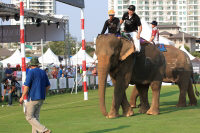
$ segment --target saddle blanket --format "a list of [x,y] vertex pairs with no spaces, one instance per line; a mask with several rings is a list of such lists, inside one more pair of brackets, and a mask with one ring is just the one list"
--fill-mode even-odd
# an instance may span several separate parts
[[158,49],[162,52],[166,52],[167,51],[165,46],[163,46],[165,45],[161,43],[158,47]]

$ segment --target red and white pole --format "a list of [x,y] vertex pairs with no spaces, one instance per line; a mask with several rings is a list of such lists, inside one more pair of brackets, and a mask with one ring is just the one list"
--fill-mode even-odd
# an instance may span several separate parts
[[[23,0],[20,0],[20,37],[21,49],[22,65],[22,91],[24,91],[24,84],[26,77],[26,65],[25,50],[25,43],[24,32],[25,34],[24,25],[24,11]],[[24,99],[25,105],[27,100],[27,95],[25,95]]]
[[84,94],[84,100],[88,100],[88,91],[87,87],[86,72],[86,53],[85,52],[86,48],[85,44],[86,46],[85,42],[84,29],[84,10],[85,9],[81,8],[81,25],[82,39],[82,43],[83,57],[82,63],[83,73],[83,80]]

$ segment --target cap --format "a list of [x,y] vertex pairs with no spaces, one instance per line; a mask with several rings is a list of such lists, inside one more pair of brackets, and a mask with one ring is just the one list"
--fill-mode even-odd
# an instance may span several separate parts
[[152,23],[150,24],[157,26],[157,22],[156,21],[152,21]]
[[134,5],[130,5],[128,8],[129,10],[134,11],[135,11],[135,6]]
[[108,13],[110,15],[115,15],[115,11],[113,10],[109,10]]
[[16,64],[16,68],[20,67],[19,63],[17,66]]

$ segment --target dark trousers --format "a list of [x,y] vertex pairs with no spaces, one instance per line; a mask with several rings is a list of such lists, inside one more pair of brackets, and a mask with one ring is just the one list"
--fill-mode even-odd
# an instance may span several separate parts
[[8,93],[8,104],[11,105],[12,105],[12,93]]

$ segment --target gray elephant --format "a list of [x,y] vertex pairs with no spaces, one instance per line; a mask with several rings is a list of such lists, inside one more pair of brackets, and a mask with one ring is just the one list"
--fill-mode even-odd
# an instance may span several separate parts
[[[134,114],[134,113],[127,99],[125,91],[129,84],[135,84],[139,92],[140,97],[142,105],[140,108],[140,112],[147,112],[147,114],[155,115],[159,115],[159,105],[160,91],[161,85],[165,72],[165,59],[162,53],[154,46],[148,42],[141,45],[141,50],[140,55],[134,54],[133,46],[129,40],[123,38],[119,39],[114,35],[108,34],[110,35],[99,35],[96,41],[96,53],[98,60],[98,77],[99,87],[100,109],[102,114],[108,118],[112,118],[119,117],[119,108],[121,104],[124,116],[130,116]],[[114,92],[111,109],[109,113],[107,113],[105,105],[105,98],[106,80],[109,73],[114,84]],[[150,109],[145,106],[149,103],[144,103],[149,100],[146,100],[149,86],[151,86],[152,90],[152,105]]]

